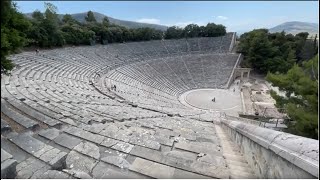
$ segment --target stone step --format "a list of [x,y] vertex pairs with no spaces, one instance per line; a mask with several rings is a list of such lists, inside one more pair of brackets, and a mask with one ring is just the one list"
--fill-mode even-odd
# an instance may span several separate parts
[[58,149],[55,148],[40,141],[25,133],[19,133],[21,134],[14,133],[12,133],[8,135],[8,140],[10,141],[28,153],[32,155],[38,159],[43,161],[49,164],[52,168],[57,169],[61,168],[64,164],[64,163],[67,153],[63,152]]
[[248,166],[240,166],[229,164],[228,163],[228,167],[229,167],[231,172],[237,171],[244,172],[251,174],[252,172],[251,168]]
[[11,131],[11,127],[10,126],[7,122],[2,119],[1,120],[1,132],[10,131]]
[[250,168],[249,164],[246,162],[241,161],[237,161],[230,159],[226,159],[227,163],[235,166],[247,167]]
[[1,148],[1,179],[10,179],[15,178],[16,175],[16,171],[17,161],[13,159],[13,156],[6,151]]
[[187,171],[199,174],[206,176],[217,178],[227,178],[229,177],[229,173],[227,168],[226,167],[211,165],[205,162],[195,161],[189,160],[191,159],[187,159],[176,157],[169,157],[158,151],[153,150],[146,148],[138,146],[134,146],[132,150],[131,149],[130,154],[142,158],[165,165],[181,169]]
[[45,115],[33,109],[26,106],[21,103],[14,100],[8,100],[8,102],[16,108],[25,113],[41,122],[42,122],[48,125],[53,127],[57,127],[61,125],[61,124],[58,120],[52,119],[52,118]]
[[17,176],[14,178],[21,179],[31,179],[35,178],[52,168],[49,165],[42,161],[34,157],[29,157],[29,158],[23,161],[16,166]]
[[6,103],[5,100],[1,99],[1,112],[5,114],[7,116],[12,120],[18,124],[22,126],[27,129],[33,129],[39,126],[39,124],[31,119],[23,115],[8,107],[7,101]]
[[71,135],[87,140],[93,142],[97,144],[101,144],[102,142],[102,141],[106,138],[100,135],[91,133],[82,129],[74,127],[69,127],[71,128],[64,129],[64,133],[65,132]]
[[15,177],[16,173],[16,169],[17,161],[13,159],[13,156],[6,151],[1,148],[1,179],[10,179]]
[[232,170],[230,175],[232,179],[257,179],[257,178],[253,173],[243,172],[245,171]]
[[146,175],[154,178],[165,179],[169,179],[173,178],[175,168],[157,163],[147,160],[139,158],[136,158],[132,165],[131,165],[129,169],[132,171],[133,171]]
[[236,155],[232,154],[223,153],[223,155],[226,159],[235,160],[233,161],[238,161],[246,163],[246,161],[243,156]]

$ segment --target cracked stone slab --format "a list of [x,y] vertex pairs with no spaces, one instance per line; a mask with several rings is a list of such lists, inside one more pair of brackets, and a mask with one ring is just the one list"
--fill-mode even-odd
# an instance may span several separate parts
[[51,167],[42,161],[37,159],[33,157],[31,157],[23,161],[16,166],[17,175],[16,178],[28,179],[32,177],[36,172],[44,172],[50,169]]
[[111,169],[109,165],[103,162],[99,162],[95,167],[92,172],[93,176],[93,178],[98,179],[137,179],[146,178],[141,176],[143,175],[139,175],[132,173],[134,172],[128,171],[126,169],[126,171],[119,169],[119,171],[114,169]]
[[53,170],[49,170],[43,173],[44,174],[39,174],[37,177],[33,176],[34,179],[71,179],[72,177],[68,174],[62,171]]
[[35,157],[40,158],[40,156],[49,151],[55,148],[51,147],[53,146],[45,145],[44,148],[41,149],[33,154]]
[[79,128],[73,127],[69,128],[64,130],[64,131],[70,134],[87,140],[95,143],[100,144],[104,139],[104,137],[100,135],[94,134],[83,130]]
[[173,151],[165,152],[164,155],[169,157],[177,159],[177,163],[179,160],[180,159],[186,161],[190,161],[191,163],[196,160],[196,154],[184,151],[180,151],[174,150]]
[[56,156],[49,161],[49,164],[53,167],[51,168],[58,169],[59,169],[63,167],[64,166],[67,155],[67,153],[63,152],[60,151],[57,155],[56,153]]
[[161,144],[168,146],[171,146],[169,147],[173,146],[173,144],[174,140],[164,136],[158,135],[154,136],[155,140]]
[[64,134],[61,134],[57,137],[54,139],[54,142],[60,145],[69,149],[72,149],[83,141],[78,138],[74,137],[63,133]]
[[109,125],[108,124],[104,124],[98,123],[97,124],[87,125],[83,127],[84,130],[96,133],[98,134],[99,133],[105,128]]
[[41,136],[51,140],[55,139],[58,135],[59,137],[59,130],[58,130],[54,128],[49,128],[51,129],[42,129],[38,134]]
[[133,171],[146,175],[154,178],[165,179],[169,179],[173,178],[175,168],[150,161],[139,158],[136,158],[133,163],[130,167],[129,169],[132,171]]
[[106,147],[110,147],[118,143],[119,141],[109,138],[105,138],[103,142],[102,141],[101,145]]
[[215,165],[215,166],[226,167],[227,167],[227,165],[225,159],[221,156],[216,156],[207,154],[203,156],[198,159],[198,161],[204,162]]
[[122,152],[129,153],[130,153],[130,152],[134,146],[134,145],[124,142],[118,142],[118,143],[112,146],[112,149],[118,150]]
[[135,135],[132,135],[130,140],[129,143],[142,146],[152,149],[159,150],[161,146],[160,143],[152,140],[147,139],[151,137],[146,136],[148,135],[143,135],[135,133],[133,134]]
[[82,171],[86,173],[90,173],[94,167],[97,163],[97,161],[92,158],[86,156],[79,153],[75,151],[71,151],[67,156],[66,161],[66,167],[69,169],[75,170]]
[[12,142],[18,146],[25,151],[31,154],[33,154],[41,149],[45,147],[45,144],[42,142],[26,134],[19,134],[15,136],[14,136],[8,139]]
[[66,157],[67,153],[63,152],[58,149],[51,147],[53,146],[46,145],[44,148],[35,153],[34,152],[34,156],[38,157],[40,159],[45,162],[49,163],[54,169],[57,169],[62,168],[63,165]]
[[124,158],[117,156],[108,156],[103,158],[100,160],[114,165],[122,169],[128,169],[130,167],[130,163],[125,160]]
[[77,178],[80,179],[92,179],[92,177],[87,173],[80,170],[70,169],[63,169],[63,173],[64,172],[74,177],[75,178],[71,178],[73,179]]
[[74,147],[74,150],[84,154],[88,156],[92,157],[96,159],[99,159],[100,157],[99,147],[92,143],[88,142],[81,142],[81,143]]

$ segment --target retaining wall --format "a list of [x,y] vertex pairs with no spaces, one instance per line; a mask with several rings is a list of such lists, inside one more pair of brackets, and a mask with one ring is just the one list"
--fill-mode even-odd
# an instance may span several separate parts
[[276,178],[274,179],[283,178],[283,179],[290,178],[319,178],[319,141],[273,130],[255,126],[241,122],[222,120],[221,125],[229,135],[233,141],[239,145],[243,154],[255,173],[261,178]]

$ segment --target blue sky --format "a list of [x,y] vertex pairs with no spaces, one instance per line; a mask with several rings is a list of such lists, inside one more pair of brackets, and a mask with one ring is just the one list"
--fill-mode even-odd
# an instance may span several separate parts
[[[187,24],[194,23],[202,25],[212,22],[225,25],[228,31],[232,31],[241,32],[251,30],[255,28],[269,28],[288,21],[300,21],[317,23],[319,19],[318,13],[319,9],[317,1],[229,1],[151,1],[65,1],[52,1],[53,4],[56,5],[60,14],[86,12],[89,10],[95,11],[118,19],[150,23],[161,24],[169,26],[175,25],[183,27]],[[44,12],[44,1],[17,1],[18,9],[22,13],[32,12],[37,9]]]

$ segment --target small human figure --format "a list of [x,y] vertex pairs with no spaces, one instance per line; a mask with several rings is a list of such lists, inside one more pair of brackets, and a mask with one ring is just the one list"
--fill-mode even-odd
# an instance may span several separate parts
[[36,54],[39,54],[39,49],[34,50],[36,51]]
[[237,86],[239,83],[239,81],[237,81]]
[[233,92],[235,92],[235,88],[233,88]]
[[116,85],[114,85],[114,89],[116,92]]
[[214,102],[215,102],[215,97],[211,100]]

